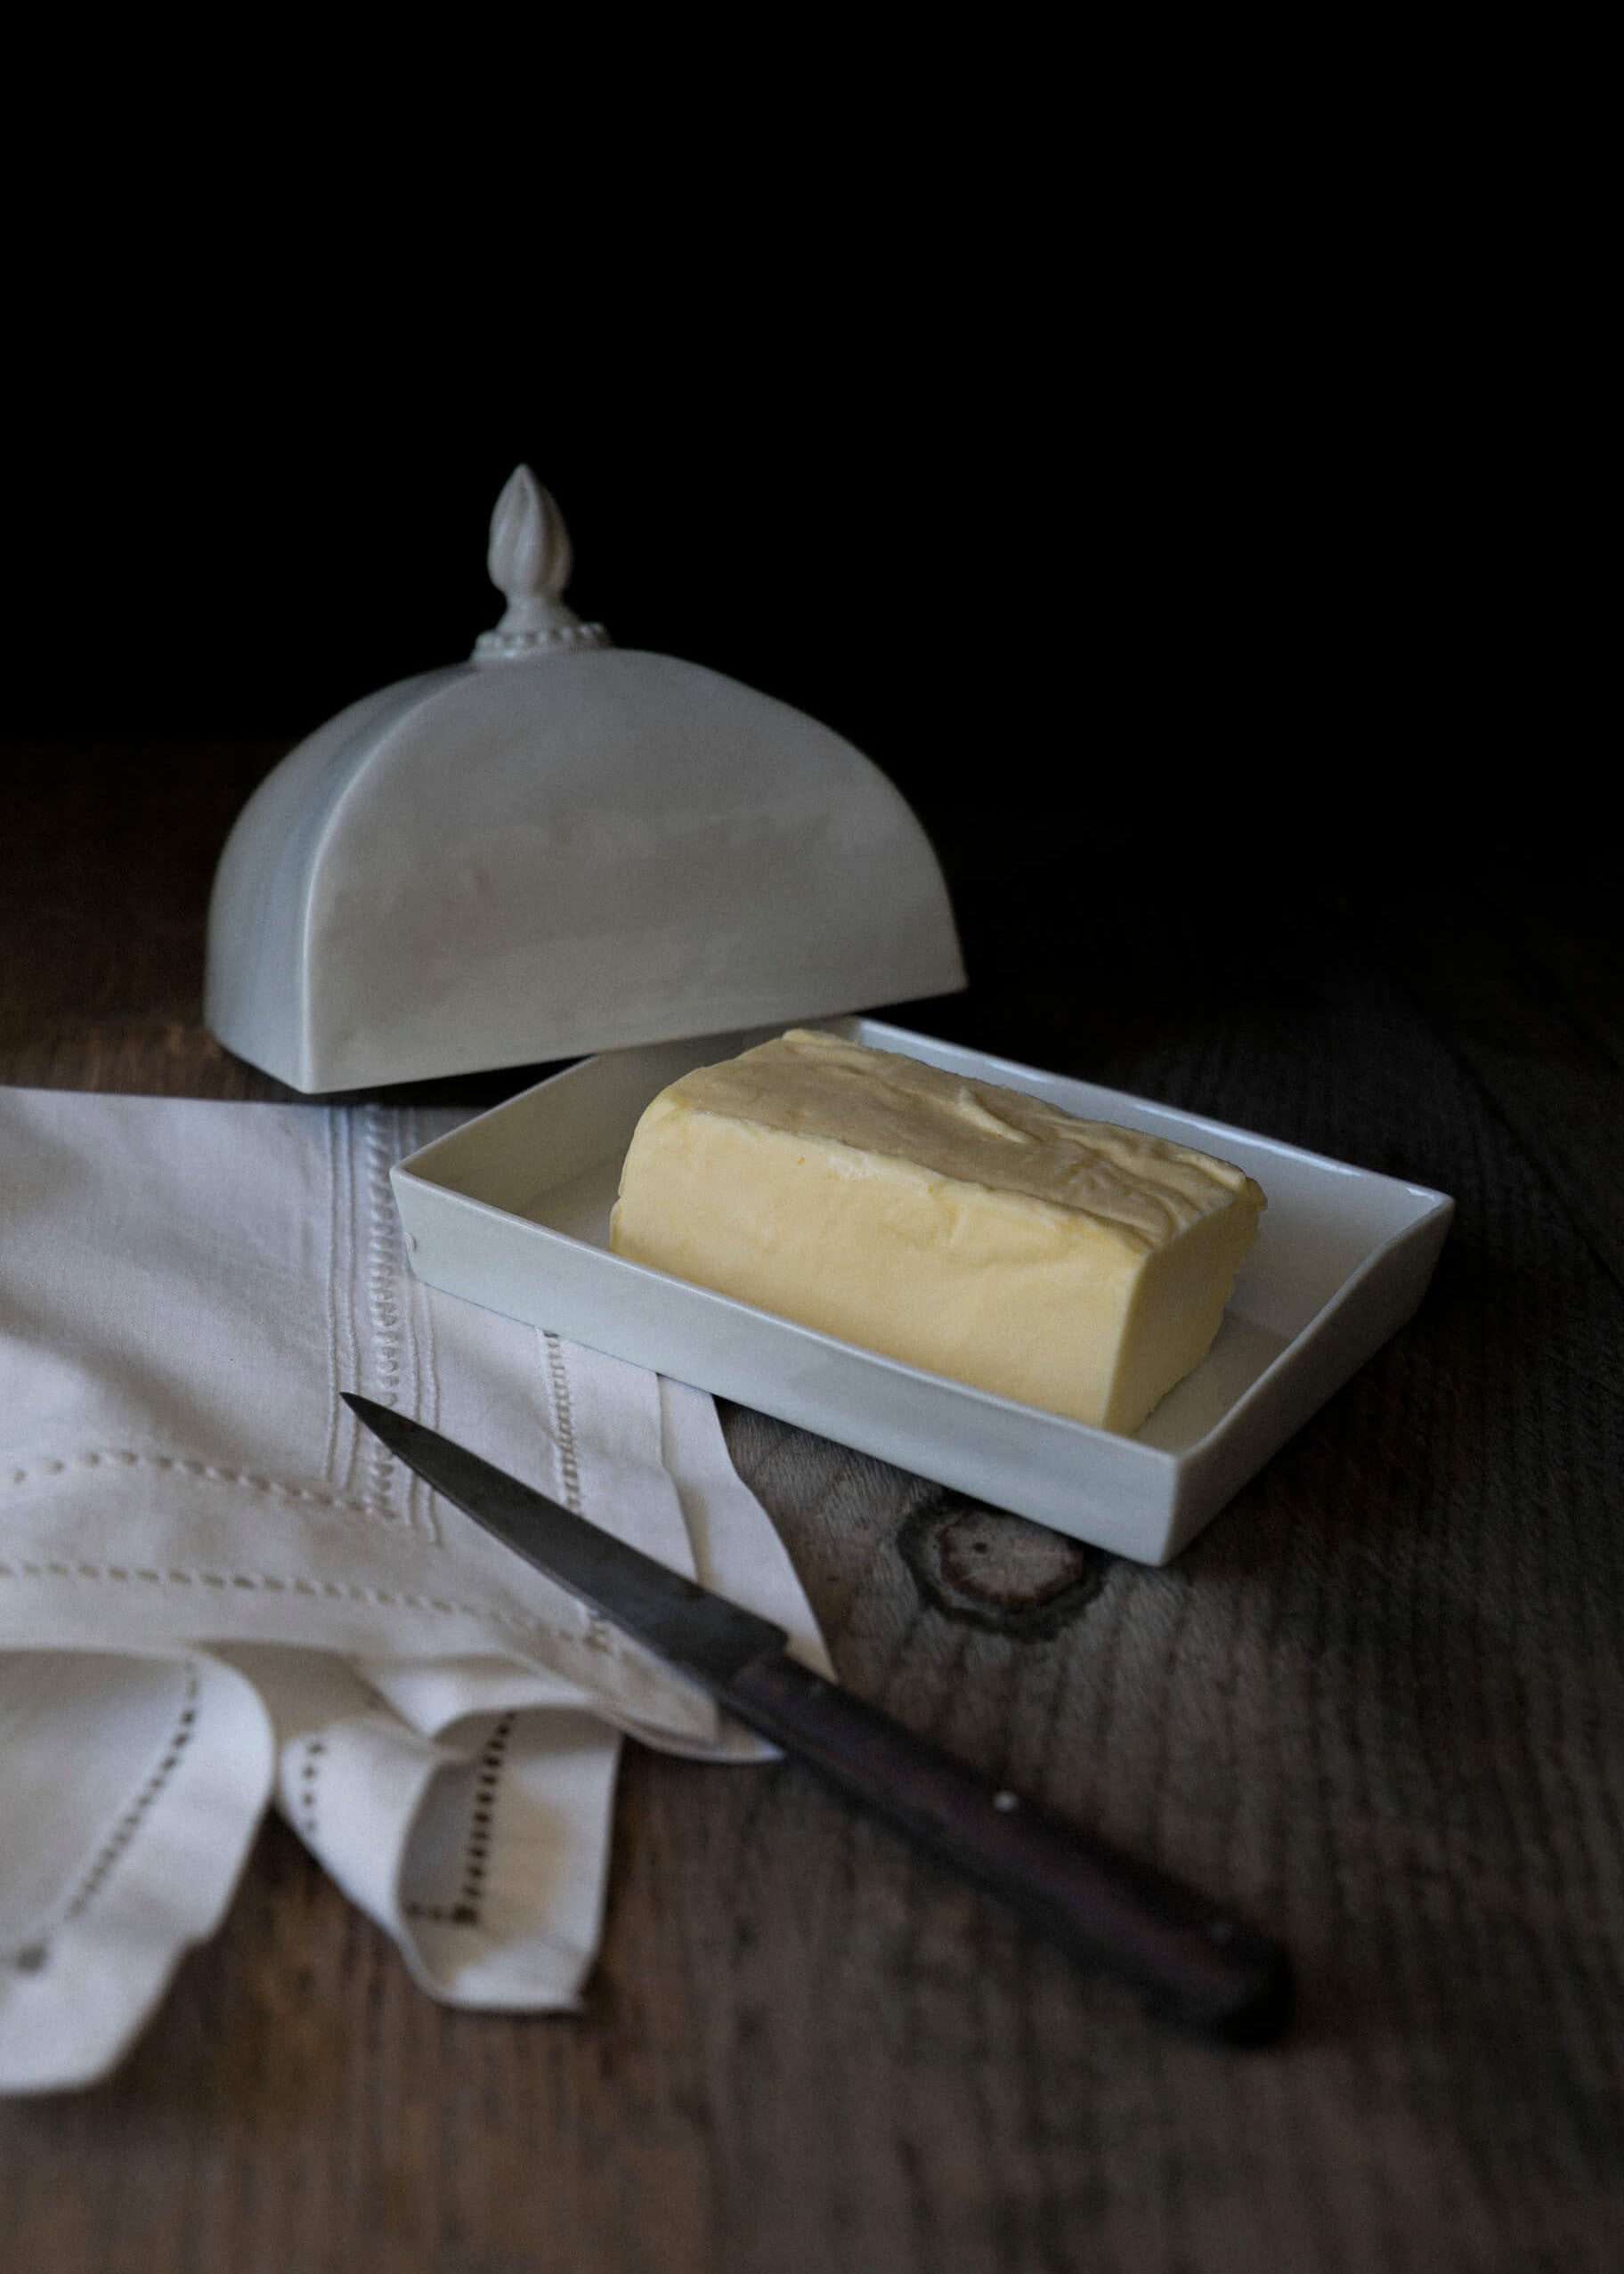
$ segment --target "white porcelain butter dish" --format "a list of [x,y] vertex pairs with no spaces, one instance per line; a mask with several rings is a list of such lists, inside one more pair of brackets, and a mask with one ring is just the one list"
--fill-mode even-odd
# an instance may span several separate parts
[[492,520],[489,569],[508,608],[467,662],[424,673],[359,701],[300,743],[260,785],[240,816],[219,862],[209,916],[205,1011],[207,1026],[231,1050],[301,1092],[325,1093],[547,1061],[750,1026],[781,1024],[951,992],[966,984],[946,885],[926,836],[899,793],[873,762],[819,721],[713,670],[656,654],[620,650],[563,604],[572,556],[557,506],[524,467],[505,488]]
[[1131,1436],[1113,1433],[927,1372],[614,1255],[609,1223],[627,1146],[648,1102],[685,1073],[767,1039],[759,1031],[592,1057],[510,1099],[394,1166],[392,1179],[415,1273],[430,1285],[798,1425],[967,1494],[1133,1559],[1160,1564],[1176,1554],[1415,1311],[1427,1286],[1454,1212],[1449,1197],[1197,1116],[865,1019],[824,1022],[847,1041],[908,1056],[968,1081],[1024,1090],[1068,1113],[1133,1129],[1232,1161],[1263,1186],[1269,1202],[1213,1350]]

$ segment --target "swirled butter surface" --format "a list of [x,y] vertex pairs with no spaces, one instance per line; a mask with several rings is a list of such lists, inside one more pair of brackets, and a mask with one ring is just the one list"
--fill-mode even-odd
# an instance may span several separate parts
[[1081,1120],[1037,1097],[799,1028],[721,1064],[694,1069],[655,1098],[640,1118],[624,1164],[611,1236],[615,1253],[922,1368],[1108,1429],[1130,1433],[1211,1348],[1265,1199],[1242,1170],[1199,1151],[1112,1125]]

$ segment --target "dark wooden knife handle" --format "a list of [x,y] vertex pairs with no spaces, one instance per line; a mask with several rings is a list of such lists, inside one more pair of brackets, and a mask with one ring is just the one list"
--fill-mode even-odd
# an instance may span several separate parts
[[782,1651],[752,1660],[727,1684],[724,1701],[742,1719],[1004,1898],[1043,1932],[1133,1985],[1150,2006],[1169,2019],[1240,2043],[1261,2043],[1279,2034],[1290,2016],[1293,1984],[1287,1954],[1250,1926],[1194,1889],[1043,1812],[1039,1807],[976,1774],[879,1710],[801,1666]]

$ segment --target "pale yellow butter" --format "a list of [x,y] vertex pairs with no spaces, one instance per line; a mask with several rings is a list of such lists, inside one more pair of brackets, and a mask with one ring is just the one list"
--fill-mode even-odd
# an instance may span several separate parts
[[932,1372],[1111,1430],[1130,1433],[1211,1348],[1265,1198],[1242,1170],[1191,1149],[1109,1125],[1082,1121],[1032,1095],[962,1077],[814,1031],[795,1030],[727,1062],[694,1070],[660,1094],[641,1117],[626,1158],[611,1231],[615,1253]]

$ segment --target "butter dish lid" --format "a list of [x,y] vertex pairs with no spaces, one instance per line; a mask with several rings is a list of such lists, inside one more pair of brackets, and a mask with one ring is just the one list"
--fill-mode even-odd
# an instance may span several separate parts
[[248,800],[220,857],[209,914],[204,1015],[223,1044],[299,1091],[324,1092],[487,1070],[872,1007],[955,990],[966,984],[947,891],[930,845],[902,796],[872,761],[818,720],[708,668],[655,654],[620,649],[564,605],[571,548],[556,504],[523,466],[505,487],[492,519],[488,567],[508,608],[466,662],[425,672],[356,702],[291,751]]

